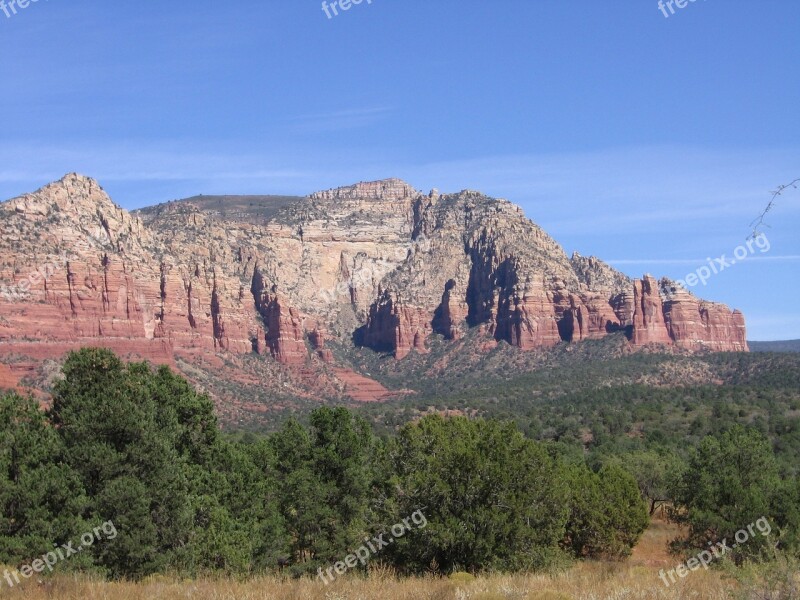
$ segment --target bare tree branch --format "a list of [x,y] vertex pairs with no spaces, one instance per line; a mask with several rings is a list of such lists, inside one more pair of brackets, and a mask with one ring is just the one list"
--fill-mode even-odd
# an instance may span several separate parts
[[783,194],[789,188],[797,189],[800,182],[800,177],[787,184],[781,185],[772,193],[772,198],[764,210],[756,219],[752,221],[750,225],[753,229],[751,236],[751,238],[754,238],[761,234],[760,229],[765,226],[770,227],[765,223],[765,219],[768,213],[774,208],[777,198]]

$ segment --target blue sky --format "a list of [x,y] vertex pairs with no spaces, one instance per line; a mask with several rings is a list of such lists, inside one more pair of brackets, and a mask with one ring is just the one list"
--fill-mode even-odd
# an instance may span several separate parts
[[[800,176],[800,4],[794,0],[697,0],[665,18],[655,0],[371,0],[328,20],[319,0],[159,1],[39,0],[7,18],[0,10],[0,197],[9,198],[75,171],[98,178],[116,201],[127,209],[200,193],[302,193],[394,175],[425,191],[475,189],[516,202],[571,252],[595,254],[635,277],[646,272],[680,278],[704,265],[707,257],[731,256],[774,188]],[[800,338],[800,190],[788,190],[768,220],[769,252],[756,252],[693,289],[698,295],[742,309],[748,318],[751,339]]]

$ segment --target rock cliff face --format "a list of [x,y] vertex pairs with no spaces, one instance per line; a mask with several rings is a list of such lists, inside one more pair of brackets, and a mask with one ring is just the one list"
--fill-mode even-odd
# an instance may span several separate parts
[[417,195],[414,207],[414,236],[425,239],[425,250],[417,251],[384,279],[379,297],[370,308],[364,332],[363,343],[378,349],[393,349],[398,359],[415,350],[423,353],[432,330],[449,339],[458,339],[465,327],[482,326],[497,341],[503,341],[524,350],[599,338],[616,331],[626,331],[634,348],[652,345],[677,346],[688,350],[747,351],[742,314],[722,306],[700,301],[687,292],[671,294],[668,281],[658,282],[649,275],[634,282],[598,259],[574,255],[570,260],[552,238],[523,216],[519,208],[506,201],[488,198],[472,191],[449,196]]
[[678,289],[669,293],[670,300],[663,303],[664,319],[670,337],[680,347],[694,351],[706,349],[717,351],[747,351],[746,332],[744,315],[737,310],[731,311],[724,305],[700,300],[685,291]]
[[39,358],[60,358],[66,350],[86,345],[106,345],[121,353],[173,364],[175,360],[221,365],[226,356],[256,355],[302,373],[315,372],[345,396],[379,400],[388,391],[355,371],[330,349],[359,343],[403,358],[411,352],[426,352],[432,335],[458,341],[469,328],[479,327],[491,342],[504,342],[524,350],[601,337],[616,331],[625,331],[634,347],[657,344],[695,351],[746,350],[744,316],[721,305],[705,302],[647,276],[635,282],[595,258],[567,257],[560,246],[511,203],[468,191],[450,195],[422,194],[397,179],[355,185],[282,202],[258,217],[254,209],[233,220],[202,209],[202,202],[175,202],[131,213],[116,206],[95,180],[72,174],[33,193],[0,203],[0,356],[21,355]]

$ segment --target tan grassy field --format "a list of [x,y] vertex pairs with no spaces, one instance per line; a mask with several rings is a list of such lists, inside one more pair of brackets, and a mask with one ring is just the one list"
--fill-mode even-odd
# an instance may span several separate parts
[[658,577],[657,570],[627,565],[618,566],[596,563],[579,565],[559,576],[484,576],[469,584],[457,584],[447,580],[435,578],[401,579],[374,577],[365,580],[353,578],[327,586],[312,580],[286,581],[270,578],[256,579],[247,582],[211,581],[178,582],[155,579],[142,583],[110,583],[64,578],[54,579],[41,585],[31,582],[9,592],[7,587],[0,593],[0,597],[33,600],[53,599],[68,600],[175,600],[182,599],[205,600],[369,600],[374,599],[397,600],[590,600],[613,599],[624,600],[643,599],[710,600],[731,598],[732,585],[714,572],[696,572],[676,586],[666,589]]
[[731,598],[737,586],[718,571],[698,570],[668,589],[658,577],[659,568],[673,568],[678,561],[667,554],[665,544],[677,534],[674,526],[655,520],[630,559],[622,563],[588,562],[578,564],[566,572],[550,575],[494,575],[480,577],[469,583],[461,583],[434,577],[397,579],[389,573],[376,568],[369,578],[349,577],[326,585],[315,579],[294,580],[272,577],[258,578],[242,582],[216,579],[185,581],[156,576],[140,583],[110,583],[83,577],[57,577],[41,581],[30,580],[12,590],[3,582],[0,586],[0,598],[35,600],[53,599],[70,600],[368,600],[376,599],[389,600],[640,600],[713,600]]

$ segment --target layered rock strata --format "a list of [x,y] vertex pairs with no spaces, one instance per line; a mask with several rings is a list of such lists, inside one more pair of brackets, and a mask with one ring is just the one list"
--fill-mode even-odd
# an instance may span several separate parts
[[420,193],[396,178],[317,193],[291,203],[284,198],[268,217],[227,220],[208,214],[190,202],[176,202],[130,213],[115,205],[96,181],[73,173],[33,193],[0,203],[0,356],[24,352],[27,356],[60,357],[66,350],[86,345],[105,345],[119,352],[166,363],[203,356],[259,354],[290,368],[312,368],[316,361],[331,365],[330,378],[339,373],[365,396],[387,392],[362,380],[345,364],[338,364],[325,340],[346,344],[352,341],[405,358],[410,352],[426,353],[432,334],[459,341],[469,328],[480,327],[492,342],[504,342],[526,350],[597,338],[619,331],[626,332],[633,346],[664,345],[688,350],[747,351],[743,314],[692,296],[650,276],[634,281],[595,258],[567,257],[560,246],[510,202],[469,191],[447,195]]

